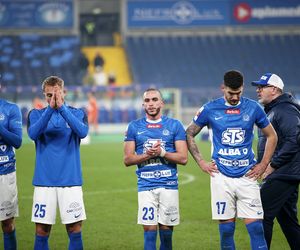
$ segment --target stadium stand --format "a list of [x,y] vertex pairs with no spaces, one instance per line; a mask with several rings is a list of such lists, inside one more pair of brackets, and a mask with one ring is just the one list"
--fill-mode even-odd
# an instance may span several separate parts
[[78,36],[46,36],[31,34],[12,36],[3,36],[0,40],[0,62],[3,68],[3,73],[2,80],[5,85],[23,86],[26,85],[38,85],[45,76],[46,75],[60,75],[65,81],[66,85],[76,85],[81,84],[81,81],[74,72],[78,72],[78,66],[77,61],[80,49],[80,40]]
[[161,84],[168,87],[177,87],[182,88],[202,86],[217,86],[221,83],[223,73],[229,69],[234,68],[243,72],[247,83],[248,82],[267,71],[277,72],[290,85],[299,85],[294,81],[300,79],[300,72],[295,70],[294,66],[299,65],[300,55],[300,51],[298,47],[300,43],[300,35],[279,35],[281,34],[251,35],[224,35],[172,36],[128,36],[126,48],[133,75],[133,81],[137,83],[150,84]]

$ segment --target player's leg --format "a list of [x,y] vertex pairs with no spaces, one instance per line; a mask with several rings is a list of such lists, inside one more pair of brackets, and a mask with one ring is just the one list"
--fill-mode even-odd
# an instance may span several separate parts
[[69,250],[79,250],[83,249],[83,244],[81,228],[82,230],[82,221],[86,219],[85,207],[84,206],[82,187],[80,186],[74,186],[72,187],[61,187],[57,188],[58,198],[58,202],[60,213],[62,223],[66,225],[66,229],[68,233],[69,239]]
[[278,215],[277,214],[277,219],[286,238],[288,242],[291,249],[294,250],[299,249],[300,243],[300,228],[297,215],[298,190],[299,182],[296,182],[288,181],[289,188],[287,188],[286,191],[287,193],[287,189],[289,189],[289,195],[287,195],[288,198],[281,209]]
[[160,250],[172,250],[172,240],[173,230],[173,226],[168,226],[159,224],[159,228],[160,244]]
[[1,221],[1,223],[3,234],[4,250],[8,249],[11,250],[16,250],[17,248],[16,233],[14,223],[14,218],[11,218]]
[[244,176],[236,180],[236,184],[238,188],[236,193],[237,197],[237,217],[244,218],[244,224],[245,222],[250,237],[251,249],[268,249],[264,234],[263,226],[262,222],[263,216],[263,210],[260,195],[260,190],[259,185],[257,181]]
[[34,187],[33,203],[32,210],[32,222],[35,222],[36,226],[36,230],[34,248],[36,250],[49,250],[48,240],[50,233],[52,225],[55,224],[56,213],[57,201],[56,188],[52,187]]
[[0,218],[3,234],[4,249],[17,249],[16,233],[14,221],[14,217],[18,217],[18,202],[17,191],[16,176],[16,172],[4,175],[0,175],[0,194],[1,192],[0,201]]
[[158,193],[156,189],[153,190],[138,192],[138,224],[139,224],[143,225],[144,231],[144,250],[155,250],[156,248],[157,231],[158,219],[158,215],[157,211],[158,207]]
[[220,248],[223,249],[231,249],[229,250],[235,249],[234,235],[235,229],[236,206],[235,195],[235,188],[234,183],[231,178],[227,177],[221,173],[216,173],[215,176],[210,178],[211,184],[211,196],[212,218],[214,220],[219,220]]
[[82,250],[83,248],[82,233],[81,228],[82,230],[82,221],[79,221],[74,223],[68,224],[67,223],[66,228],[69,238],[69,250]]
[[263,249],[267,250],[268,248],[264,235],[263,225],[262,220],[250,219],[245,219],[244,221],[246,225],[246,227],[250,237],[251,249],[254,250],[259,249]]
[[159,204],[158,215],[160,243],[160,250],[172,250],[172,244],[173,226],[179,225],[180,221],[179,204],[179,195],[178,190],[160,188],[160,189]]
[[50,233],[52,225],[48,224],[36,223],[36,233],[35,237],[34,250],[47,250],[49,249],[48,240]]

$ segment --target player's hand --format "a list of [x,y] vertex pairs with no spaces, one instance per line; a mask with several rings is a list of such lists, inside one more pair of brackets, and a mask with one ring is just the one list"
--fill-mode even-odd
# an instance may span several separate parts
[[269,175],[275,171],[276,170],[272,167],[271,166],[269,163],[265,171],[262,176],[263,180],[264,179]]
[[201,162],[200,168],[201,168],[203,172],[207,173],[211,176],[214,177],[214,173],[219,173],[219,171],[215,162],[216,161],[207,162],[203,160]]
[[146,152],[146,154],[150,155],[151,157],[155,157],[159,156],[161,152],[161,148],[160,147],[161,143],[159,141],[153,145],[151,149],[150,147]]
[[56,103],[55,98],[56,100],[55,93],[53,90],[52,95],[52,96],[49,104],[51,108],[55,109],[56,107]]
[[56,104],[57,108],[59,108],[63,105],[64,101],[63,95],[62,94],[62,90],[59,88],[55,88],[56,98]]
[[266,167],[264,164],[259,163],[255,165],[246,175],[246,177],[247,177],[251,178],[255,180],[259,179],[265,171]]

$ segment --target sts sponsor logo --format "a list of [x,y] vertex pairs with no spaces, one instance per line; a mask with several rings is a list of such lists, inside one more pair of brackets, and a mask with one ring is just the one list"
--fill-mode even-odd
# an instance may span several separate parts
[[222,133],[222,144],[229,145],[235,145],[243,143],[245,138],[245,130],[243,130],[240,128],[228,128],[227,130]]

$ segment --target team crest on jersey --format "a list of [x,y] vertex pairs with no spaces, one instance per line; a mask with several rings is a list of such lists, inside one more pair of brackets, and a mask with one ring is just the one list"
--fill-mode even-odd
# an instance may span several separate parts
[[227,114],[230,114],[235,115],[236,114],[240,114],[240,109],[228,109],[224,112]]
[[170,135],[170,131],[166,129],[163,130],[163,135],[167,136]]
[[1,121],[5,119],[5,115],[2,113],[0,113],[0,119]]
[[249,115],[247,114],[246,113],[243,117],[243,121],[249,121],[250,119]]
[[0,150],[3,152],[5,152],[7,148],[7,146],[5,145],[0,145]]
[[148,128],[152,129],[150,128],[157,129],[155,128],[160,128],[163,126],[160,124],[147,124],[147,128]]

